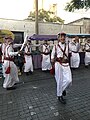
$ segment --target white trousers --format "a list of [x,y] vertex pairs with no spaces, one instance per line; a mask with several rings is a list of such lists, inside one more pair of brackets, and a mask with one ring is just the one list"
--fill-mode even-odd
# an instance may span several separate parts
[[50,70],[51,68],[50,55],[43,55],[42,58],[42,68],[43,72],[45,70]]
[[3,67],[4,71],[4,77],[5,77],[3,85],[4,88],[12,87],[15,83],[19,82],[18,73],[17,66],[13,63],[15,62],[10,61],[10,65],[11,71],[10,69],[10,74],[6,74],[5,72],[7,68],[9,65],[9,61],[5,60],[3,65],[4,69]]
[[25,55],[25,59],[24,68],[25,66],[24,72],[27,72],[32,71],[33,73],[33,67],[32,58],[31,54],[30,56]]
[[69,63],[64,64],[69,66],[64,66],[66,67],[62,66],[59,62],[56,62],[55,65],[55,77],[57,85],[57,96],[62,96],[62,92],[67,88],[69,87],[69,86],[72,82],[72,77],[70,67],[68,64]]
[[78,68],[80,63],[80,58],[79,53],[73,53],[72,51],[72,55],[70,60],[71,66],[71,68]]
[[86,52],[85,55],[85,65],[89,65],[90,63],[90,52]]

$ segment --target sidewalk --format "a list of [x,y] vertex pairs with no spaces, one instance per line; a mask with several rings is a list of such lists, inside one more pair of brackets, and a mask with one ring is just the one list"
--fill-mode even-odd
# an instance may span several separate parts
[[0,120],[90,120],[90,68],[88,69],[83,66],[81,66],[78,70],[74,70],[72,71],[73,79],[73,83],[70,89],[68,90],[66,98],[67,102],[67,104],[65,105],[61,104],[57,99],[56,94],[56,83],[53,76],[48,72],[47,73],[43,72],[40,70],[35,70],[33,74],[28,76],[27,77],[24,73],[21,77],[20,75],[20,83],[16,85],[17,87],[17,89],[8,91],[2,88],[2,82],[3,82],[0,78]]

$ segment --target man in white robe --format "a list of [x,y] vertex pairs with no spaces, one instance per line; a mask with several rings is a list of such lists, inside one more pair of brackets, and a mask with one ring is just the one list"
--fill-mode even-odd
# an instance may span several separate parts
[[88,66],[90,63],[90,37],[87,41],[87,43],[85,45],[85,67],[89,67]]
[[14,52],[13,46],[12,42],[13,44],[13,41],[11,37],[6,37],[5,39],[7,40],[7,44],[4,50],[4,61],[3,65],[4,69],[4,75],[5,79],[4,80],[3,87],[7,89],[7,90],[11,90],[15,87],[13,87],[15,83],[19,82],[18,73],[17,67],[16,66],[13,61],[14,60],[14,56],[19,54],[21,52]]
[[[62,33],[58,34],[58,44],[55,45],[52,50],[51,56],[51,60],[52,64],[54,64],[55,68],[55,77],[57,85],[57,95],[58,99],[61,103],[66,104],[66,102],[63,96],[67,95],[66,94],[66,90],[72,82],[72,77],[70,68],[68,59],[69,49],[69,45],[65,43],[66,34],[65,33]],[[56,61],[53,60],[55,60],[55,53],[57,57],[56,56]],[[55,65],[54,63],[55,62]]]
[[24,72],[27,74],[25,75],[30,75],[28,74],[33,72],[33,66],[32,53],[31,41],[29,40],[28,39],[24,49],[24,55],[25,59],[24,68]]
[[80,63],[80,58],[79,53],[80,47],[79,40],[78,36],[76,36],[69,45],[70,45],[71,56],[70,59],[70,64],[71,68],[78,68]]
[[51,65],[50,56],[50,47],[48,43],[47,44],[47,40],[45,40],[43,45],[42,46],[42,71],[46,71],[51,69]]

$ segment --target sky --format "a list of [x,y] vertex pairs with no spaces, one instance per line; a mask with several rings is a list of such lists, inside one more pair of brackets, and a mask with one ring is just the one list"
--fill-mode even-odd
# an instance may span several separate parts
[[[30,12],[33,8],[33,0],[0,0],[0,18],[13,19],[22,20],[28,17],[28,16]],[[64,8],[67,2],[69,2],[72,0],[45,0],[45,6],[48,7],[48,3],[58,3],[57,10],[58,8],[57,12],[58,10],[57,15],[66,21],[64,22],[67,23],[75,20],[80,18],[81,17],[85,16],[86,14],[84,15],[82,12],[80,13],[77,12],[73,13],[68,12],[64,11]],[[38,0],[38,4],[40,5],[40,2],[43,0]],[[89,14],[89,15],[87,14],[88,17],[90,15],[90,11]]]

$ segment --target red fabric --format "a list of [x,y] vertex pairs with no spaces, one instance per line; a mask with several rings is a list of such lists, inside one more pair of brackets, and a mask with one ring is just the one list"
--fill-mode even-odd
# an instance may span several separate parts
[[4,60],[14,61],[14,58],[6,57],[4,57]]
[[52,67],[50,70],[50,74],[54,75],[55,73],[55,67]]
[[6,70],[5,72],[6,74],[10,74],[11,69],[10,65],[10,61],[9,60],[9,65]]
[[10,69],[11,71],[10,65],[5,72],[6,74],[10,74]]

